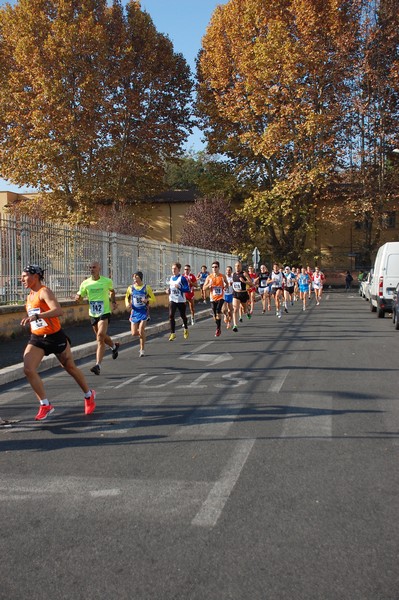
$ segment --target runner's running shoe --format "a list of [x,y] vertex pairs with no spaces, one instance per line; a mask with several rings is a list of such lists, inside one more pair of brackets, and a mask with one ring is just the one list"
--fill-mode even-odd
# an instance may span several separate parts
[[235,324],[232,329],[232,331],[237,332],[238,330],[238,328]]
[[39,411],[35,417],[35,420],[39,421],[40,420],[44,420],[46,419],[48,415],[52,414],[54,411],[54,407],[50,404],[48,405],[40,405]]
[[215,337],[219,337],[221,335],[221,331],[220,329],[216,329],[215,336]]
[[169,341],[174,341],[176,339],[176,335],[175,333],[171,333],[169,337]]
[[188,339],[189,337],[189,332],[187,328],[184,329],[184,335],[183,333],[184,339]]
[[251,313],[247,313],[246,317],[247,315],[247,319],[251,319],[251,315],[252,317]]
[[85,414],[88,415],[94,412],[96,405],[95,400],[96,396],[96,392],[94,390],[90,390],[91,394],[89,398],[84,398],[85,408]]
[[96,364],[95,366],[90,369],[90,371],[96,375],[100,375],[100,366]]
[[112,358],[115,359],[118,357],[118,352],[120,345],[120,343],[118,342],[115,343],[115,347],[112,351]]
[[140,349],[139,352],[139,357],[141,357],[145,356],[145,351]]

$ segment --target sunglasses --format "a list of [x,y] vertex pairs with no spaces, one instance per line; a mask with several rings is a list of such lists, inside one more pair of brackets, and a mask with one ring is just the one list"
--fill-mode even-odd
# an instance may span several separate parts
[[23,271],[32,275],[34,274],[43,275],[44,270],[39,267],[40,266],[32,265],[27,265],[23,270]]

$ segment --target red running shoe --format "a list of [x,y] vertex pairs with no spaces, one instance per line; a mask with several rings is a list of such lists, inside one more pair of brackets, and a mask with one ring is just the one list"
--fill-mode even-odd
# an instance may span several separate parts
[[95,390],[90,390],[91,394],[89,398],[84,398],[85,406],[85,414],[88,415],[93,413],[96,407],[95,398],[96,398],[96,394]]
[[52,414],[54,411],[54,407],[50,404],[48,405],[40,405],[39,411],[35,417],[35,420],[44,420],[46,419],[48,415]]
[[215,337],[219,337],[221,335],[221,331],[220,329],[216,329],[215,336]]

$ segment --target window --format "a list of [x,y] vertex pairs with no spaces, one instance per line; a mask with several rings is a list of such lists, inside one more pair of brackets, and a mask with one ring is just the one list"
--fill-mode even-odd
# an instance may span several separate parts
[[383,221],[384,227],[391,229],[396,227],[396,211],[389,211],[385,213],[383,217]]

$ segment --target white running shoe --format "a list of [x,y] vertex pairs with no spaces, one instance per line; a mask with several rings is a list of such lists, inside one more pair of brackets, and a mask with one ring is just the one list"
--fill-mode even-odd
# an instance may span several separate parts
[[141,349],[139,351],[139,357],[141,357],[145,356],[145,351]]
[[191,325],[194,325],[195,321],[194,317],[192,315],[191,317]]

